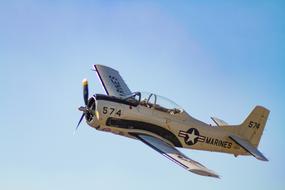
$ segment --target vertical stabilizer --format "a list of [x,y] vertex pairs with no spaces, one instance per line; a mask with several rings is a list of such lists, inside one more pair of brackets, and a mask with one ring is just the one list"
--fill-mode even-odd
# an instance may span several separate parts
[[243,123],[240,125],[238,130],[238,134],[246,140],[250,142],[254,147],[257,147],[260,141],[264,128],[266,124],[267,119],[270,111],[267,109],[261,106],[256,106]]

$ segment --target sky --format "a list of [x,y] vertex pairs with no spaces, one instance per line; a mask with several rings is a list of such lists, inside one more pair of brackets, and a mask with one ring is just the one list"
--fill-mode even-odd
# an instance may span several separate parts
[[[11,190],[21,189],[25,190],[122,189],[232,189],[285,189],[284,119],[285,95],[285,3],[281,1],[221,1],[102,1],[74,0],[66,1],[2,0],[0,4],[0,120],[1,124],[0,141],[0,189]],[[180,150],[191,158],[200,162],[221,175],[221,179],[214,179],[195,175],[181,168],[138,141],[94,130],[83,123],[77,133],[72,135],[81,114],[77,109],[83,103],[81,82],[83,78],[89,78],[89,93],[104,93],[97,77],[91,69],[93,64],[103,64],[118,70],[132,91],[144,91],[153,92],[167,97],[183,107],[192,116],[211,124],[210,116],[218,117],[232,124],[240,124],[256,105],[262,105],[271,110],[267,124],[259,146],[260,151],[268,158],[270,162],[261,162],[250,156],[236,157],[226,154],[192,150]]]

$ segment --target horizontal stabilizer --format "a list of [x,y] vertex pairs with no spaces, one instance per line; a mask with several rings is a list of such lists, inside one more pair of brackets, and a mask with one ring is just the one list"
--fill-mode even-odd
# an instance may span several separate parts
[[220,119],[215,117],[211,117],[211,118],[215,123],[216,125],[220,127],[223,126],[224,126],[229,124],[224,121]]
[[268,159],[256,148],[248,142],[248,141],[241,138],[235,135],[230,135],[229,138],[230,138],[244,149],[249,153],[255,157],[256,158],[263,161],[268,161]]

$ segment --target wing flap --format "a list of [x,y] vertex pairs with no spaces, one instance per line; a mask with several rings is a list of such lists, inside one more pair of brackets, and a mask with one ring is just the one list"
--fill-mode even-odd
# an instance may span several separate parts
[[210,170],[201,164],[189,158],[183,154],[181,152],[171,145],[155,137],[147,135],[141,134],[133,134],[135,137],[155,150],[160,153],[167,158],[184,168],[196,174],[206,176],[219,178],[219,176],[214,172]]
[[102,84],[107,95],[119,97],[123,97],[130,94],[132,93],[120,75],[119,72],[109,67],[101,65],[93,65],[94,68]]
[[235,142],[249,153],[255,157],[256,158],[263,161],[268,161],[268,159],[256,148],[252,145],[246,140],[239,137],[235,135],[230,135],[229,137]]

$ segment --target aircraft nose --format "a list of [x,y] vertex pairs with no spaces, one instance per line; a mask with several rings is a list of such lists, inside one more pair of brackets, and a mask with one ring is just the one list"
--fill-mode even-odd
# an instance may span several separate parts
[[89,125],[94,126],[98,121],[96,111],[97,111],[96,108],[96,99],[94,97],[90,97],[92,98],[89,98],[88,103],[86,107],[87,107],[87,111],[85,116],[86,120]]

